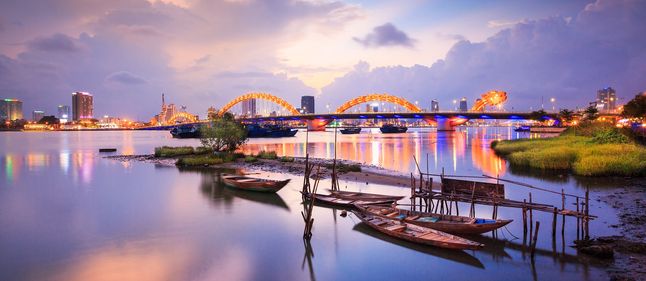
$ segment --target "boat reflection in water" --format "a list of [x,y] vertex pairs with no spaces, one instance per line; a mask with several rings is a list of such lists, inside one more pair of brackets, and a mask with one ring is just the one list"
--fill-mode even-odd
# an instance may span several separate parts
[[229,173],[234,172],[230,169],[216,170],[196,168],[191,169],[183,168],[179,172],[198,173],[203,177],[201,178],[200,189],[203,195],[209,198],[214,205],[222,205],[230,207],[236,199],[241,199],[279,208],[289,211],[290,209],[286,202],[283,200],[281,196],[275,193],[259,193],[229,188],[221,181],[220,176],[223,173]]

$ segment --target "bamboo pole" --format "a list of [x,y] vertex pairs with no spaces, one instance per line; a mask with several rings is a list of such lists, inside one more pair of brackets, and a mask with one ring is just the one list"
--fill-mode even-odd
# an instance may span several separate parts
[[537,241],[538,234],[540,226],[540,222],[538,220],[536,223],[536,228],[534,234],[533,240],[531,248],[531,258],[533,259],[534,257]]

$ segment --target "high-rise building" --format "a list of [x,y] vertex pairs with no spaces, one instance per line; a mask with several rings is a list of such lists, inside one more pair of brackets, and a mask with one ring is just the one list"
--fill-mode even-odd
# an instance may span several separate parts
[[250,100],[245,100],[241,102],[242,110],[241,115],[250,117],[254,117],[257,115],[256,106],[256,99],[248,99]]
[[439,102],[437,100],[433,99],[431,102],[431,112],[438,112],[439,110]]
[[303,111],[303,113],[311,114],[315,113],[315,103],[314,96],[302,96],[301,99],[301,108]]
[[86,92],[73,92],[72,95],[72,100],[73,120],[78,121],[82,119],[93,118],[93,96]]
[[60,121],[61,123],[65,123],[69,121],[70,119],[71,114],[70,111],[70,106],[66,105],[59,105],[58,108],[58,113],[57,117]]
[[23,119],[22,101],[15,99],[0,99],[0,119],[10,120],[14,120]]
[[461,112],[465,112],[468,111],[467,99],[464,97],[460,100],[459,109]]
[[602,110],[607,111],[614,111],[616,108],[616,93],[614,89],[610,87],[606,87],[608,88],[602,89],[597,91],[597,98],[596,100],[600,108],[602,105]]
[[32,113],[32,121],[37,122],[41,120],[44,116],[44,111],[38,110],[34,110]]

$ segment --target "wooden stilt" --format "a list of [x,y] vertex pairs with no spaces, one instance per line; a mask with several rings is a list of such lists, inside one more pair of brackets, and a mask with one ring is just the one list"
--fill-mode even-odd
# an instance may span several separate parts
[[533,259],[534,257],[537,241],[538,234],[540,226],[540,222],[538,220],[536,223],[536,227],[533,238],[531,248],[531,258]]

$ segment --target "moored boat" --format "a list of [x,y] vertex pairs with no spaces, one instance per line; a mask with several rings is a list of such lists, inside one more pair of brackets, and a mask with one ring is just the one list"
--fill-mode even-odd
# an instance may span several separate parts
[[434,229],[411,224],[393,219],[386,218],[369,214],[358,209],[352,211],[360,220],[379,232],[404,240],[416,243],[450,249],[462,250],[467,249],[479,249],[484,247],[484,244],[479,243]]
[[181,126],[174,127],[170,132],[173,138],[200,138],[201,134],[200,133],[199,126],[195,125],[179,125]]
[[395,199],[385,199],[365,198],[361,198],[357,197],[353,198],[341,198],[332,194],[328,195],[315,193],[317,194],[302,193],[306,199],[310,200],[314,197],[314,202],[317,203],[332,206],[346,208],[353,208],[355,204],[362,205],[366,205],[377,204],[381,205],[386,204],[391,204],[395,202]]
[[274,138],[287,137],[291,137],[295,136],[298,131],[294,129],[287,127],[275,125],[270,125],[262,126],[255,124],[246,125],[247,133],[248,138]]
[[274,180],[255,178],[244,176],[237,175],[223,174],[221,177],[222,181],[228,186],[229,186],[243,190],[262,192],[274,193],[278,191],[282,188],[289,183],[290,179],[284,180]]
[[365,213],[385,218],[403,220],[404,222],[434,229],[453,234],[480,234],[501,228],[514,220],[505,220],[499,219],[495,220],[479,218],[473,218],[461,216],[434,214],[436,213],[419,212],[392,207],[380,206],[365,206],[354,206]]
[[408,128],[404,126],[397,125],[391,124],[385,124],[380,127],[380,131],[383,133],[404,133],[406,132]]
[[516,127],[515,126],[514,131],[519,132],[529,132],[531,128],[530,126],[518,126],[520,127]]
[[342,129],[339,131],[343,134],[358,134],[360,133],[362,129],[359,127],[350,127]]
[[380,194],[370,193],[359,192],[349,191],[333,190],[329,189],[330,195],[334,196],[338,198],[351,200],[350,199],[373,200],[393,200],[393,202],[399,201],[406,196],[397,196]]

